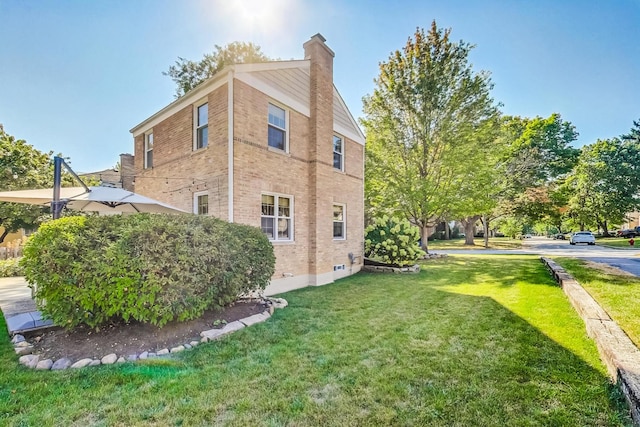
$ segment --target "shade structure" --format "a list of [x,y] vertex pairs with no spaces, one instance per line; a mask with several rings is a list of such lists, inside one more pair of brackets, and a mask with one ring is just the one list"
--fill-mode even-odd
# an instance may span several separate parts
[[[88,193],[84,187],[73,187],[61,188],[60,199],[66,202],[67,208],[79,211],[97,212],[105,214],[145,212],[150,213],[185,213],[185,211],[161,202],[120,188],[104,187],[90,187]],[[0,192],[0,201],[38,205],[50,205],[53,195],[53,189],[38,189],[36,190],[24,190],[4,192]]]

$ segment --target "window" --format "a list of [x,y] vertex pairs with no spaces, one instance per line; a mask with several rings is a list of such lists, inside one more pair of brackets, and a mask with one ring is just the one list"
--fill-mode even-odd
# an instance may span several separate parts
[[287,151],[286,136],[286,110],[271,104],[269,104],[268,113],[268,146],[285,151]]
[[293,206],[291,197],[287,196],[263,194],[262,196],[261,227],[262,231],[268,236],[269,240],[276,241],[289,241],[293,240],[292,225],[292,211]]
[[153,133],[145,134],[144,149],[144,167],[145,169],[153,167]]
[[208,207],[208,193],[204,192],[194,193],[194,213],[201,215],[208,215],[209,212]]
[[204,103],[196,108],[196,139],[195,148],[200,149],[206,147],[208,144],[208,103]]
[[333,167],[338,170],[343,171],[343,141],[341,137],[334,135],[333,138]]
[[342,240],[346,238],[345,219],[345,205],[333,204],[333,236],[334,240]]

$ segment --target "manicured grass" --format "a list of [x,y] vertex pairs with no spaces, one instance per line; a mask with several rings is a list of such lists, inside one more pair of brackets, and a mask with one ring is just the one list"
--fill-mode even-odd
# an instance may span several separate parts
[[640,278],[627,275],[617,275],[586,267],[584,260],[557,257],[553,259],[568,271],[598,302],[634,342],[638,346],[640,346],[640,303]]
[[596,244],[602,246],[614,248],[619,249],[636,250],[640,250],[640,239],[636,238],[634,246],[629,245],[629,239],[625,238],[615,237],[611,237],[609,238],[599,238],[596,240]]
[[[436,250],[459,249],[484,249],[484,238],[474,238],[474,246],[465,245],[465,238],[457,238],[459,239],[445,240],[436,240],[428,242],[429,250],[433,249]],[[497,237],[495,238],[489,238],[489,249],[518,249],[522,247],[522,241],[518,239],[513,239],[506,237]]]
[[618,391],[608,380],[593,343],[586,336],[584,325],[536,257],[514,256],[495,257],[464,256],[429,262],[419,275],[360,274],[323,287],[303,289],[283,295],[291,303],[265,323],[246,328],[219,342],[206,344],[172,359],[60,372],[34,372],[18,366],[4,331],[0,336],[0,425],[223,425],[246,426],[318,425],[327,426],[374,425],[458,426],[481,425],[631,425]]

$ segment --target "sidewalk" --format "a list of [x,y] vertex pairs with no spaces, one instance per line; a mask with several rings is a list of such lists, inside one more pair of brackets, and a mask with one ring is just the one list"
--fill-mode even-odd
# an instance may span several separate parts
[[51,320],[43,320],[40,312],[38,311],[35,303],[31,297],[31,290],[23,277],[11,277],[9,278],[0,278],[0,309],[4,315],[8,330],[10,335],[21,332],[47,327],[52,325]]

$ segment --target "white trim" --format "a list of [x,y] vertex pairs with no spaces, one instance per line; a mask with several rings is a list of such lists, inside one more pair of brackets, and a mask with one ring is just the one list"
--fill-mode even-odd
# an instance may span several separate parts
[[[280,148],[270,146],[268,143],[268,134],[267,136],[267,144],[268,148],[272,149],[277,152],[289,153],[289,132],[290,127],[289,124],[290,118],[289,109],[283,105],[277,102],[271,100],[267,103],[284,111],[285,115],[285,125],[284,129],[272,124],[267,121],[268,126],[272,126],[277,129],[284,130],[285,134],[285,145],[284,150],[278,149]],[[267,109],[267,120],[269,113],[269,109]],[[266,132],[268,133],[268,128]]]
[[[192,113],[193,121],[193,143],[192,150],[197,151],[208,147],[209,143],[208,131],[209,123],[208,95],[193,104],[193,115]],[[198,132],[199,128],[205,126],[199,126],[199,108],[207,104],[207,121],[206,125],[207,129],[207,137],[206,144],[201,147],[198,147]]]
[[228,94],[228,155],[228,222],[234,222],[234,142],[233,140],[234,132],[234,72],[232,68],[227,74]]
[[[260,207],[262,207],[262,196],[265,195],[274,197],[274,239],[269,238],[269,241],[273,243],[290,243],[295,242],[295,228],[294,224],[295,212],[295,205],[294,196],[285,194],[264,191],[260,193]],[[290,201],[290,209],[289,216],[290,222],[289,239],[278,239],[277,233],[278,211],[278,198],[288,198]],[[260,210],[260,223],[262,218],[262,210]]]
[[218,73],[208,81],[203,83],[182,97],[177,99],[130,130],[134,137],[139,136],[144,130],[155,126],[165,120],[171,117],[179,111],[193,104],[226,83],[226,80],[222,79],[223,75]]
[[[333,165],[333,169],[338,171],[340,172],[344,172],[345,170],[345,138],[342,136],[334,132],[332,139],[332,154],[336,154],[336,152],[333,147],[334,147],[334,143],[333,138],[337,138],[340,139],[341,143],[341,152],[339,153],[341,156],[340,168],[335,168],[335,165]],[[332,157],[332,164],[333,162],[333,155]]]
[[270,85],[262,80],[250,74],[237,74],[236,78],[263,93],[269,97],[288,106],[287,108],[294,110],[308,117],[310,116],[310,107],[302,103]]
[[273,71],[283,69],[292,69],[297,68],[310,69],[310,60],[301,59],[301,60],[272,61],[256,63],[247,63],[237,64],[234,66],[236,73],[245,73],[265,71]]
[[[194,192],[193,195],[193,213],[195,214],[199,214],[198,209],[199,208],[198,201],[198,197],[205,195],[209,195],[208,191],[201,191],[199,192]],[[207,199],[207,214],[205,215],[209,215],[209,202]]]
[[333,236],[333,225],[334,225],[336,221],[334,221],[333,216],[333,207],[336,206],[342,206],[343,222],[342,220],[343,226],[343,237],[341,237],[337,238],[332,236],[332,237],[334,241],[343,241],[347,240],[347,213],[346,204],[334,202],[332,204],[332,234]]
[[152,146],[154,142],[153,140],[154,138],[153,128],[151,130],[144,133],[143,146],[143,153],[144,169],[149,169],[153,168],[153,160],[151,165],[148,165],[148,154],[150,150],[152,153],[152,158],[153,156],[153,146],[149,151],[148,146],[148,139],[150,135],[152,140]]

